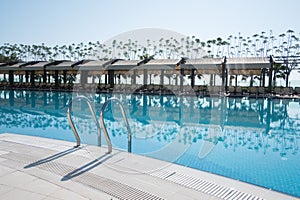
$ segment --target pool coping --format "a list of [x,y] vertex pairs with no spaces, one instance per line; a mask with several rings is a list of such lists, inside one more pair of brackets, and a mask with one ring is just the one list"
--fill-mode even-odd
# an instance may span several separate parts
[[[157,199],[244,199],[248,198],[257,199],[299,199],[299,198],[221,176],[139,155],[129,153],[113,149],[113,153],[110,155],[106,154],[107,148],[84,145],[78,150],[73,149],[74,143],[65,141],[8,133],[0,134],[0,154],[0,184],[3,189],[0,190],[0,199],[16,197],[21,197],[27,195],[36,199],[59,199],[71,196],[75,199],[94,199],[100,195],[103,199],[125,199],[131,195],[145,195],[143,197],[154,197]],[[40,183],[39,187],[45,188],[49,187],[52,193],[46,190],[35,191],[34,187],[36,182]],[[127,193],[117,194],[116,191],[122,191],[122,186]],[[110,184],[111,188],[102,189]],[[19,180],[23,180],[23,184],[18,184]],[[101,185],[101,181],[107,184]],[[117,186],[121,188],[113,188]]]

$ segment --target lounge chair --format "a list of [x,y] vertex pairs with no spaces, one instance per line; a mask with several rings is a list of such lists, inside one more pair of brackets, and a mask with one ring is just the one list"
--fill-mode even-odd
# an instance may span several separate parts
[[260,97],[264,97],[265,95],[265,88],[263,87],[258,87],[258,96]]
[[294,91],[293,89],[293,94],[299,96],[300,96],[300,87],[295,87]]
[[196,95],[199,96],[200,96],[200,86],[194,86],[193,89]]
[[160,85],[155,85],[154,89],[155,93],[160,94],[162,93],[162,86]]
[[154,91],[154,85],[148,85],[147,88],[147,93],[148,93],[152,94]]
[[248,91],[249,91],[249,97],[253,97],[257,98],[258,96],[258,87],[250,87]]
[[175,85],[171,87],[171,92],[172,92],[177,95],[181,93],[180,88],[180,86],[176,85]]
[[118,93],[122,91],[121,85],[115,85],[113,89],[113,93],[114,92]]
[[235,89],[235,95],[238,96],[243,96],[243,91],[241,86],[237,86]]
[[276,96],[281,95],[284,94],[282,92],[282,88],[280,87],[275,87],[273,90],[273,95],[278,95]]
[[293,90],[292,87],[284,87],[282,90],[282,95],[286,95],[291,96],[293,94]]
[[191,94],[195,94],[194,90],[193,89],[190,85],[186,85],[184,86],[183,87],[183,93],[188,95]]
[[207,89],[208,94],[211,96],[219,96],[221,93],[221,87],[219,86],[208,86]]
[[198,86],[198,95],[201,96],[206,96],[207,94],[207,86],[203,85],[199,85],[201,86]]

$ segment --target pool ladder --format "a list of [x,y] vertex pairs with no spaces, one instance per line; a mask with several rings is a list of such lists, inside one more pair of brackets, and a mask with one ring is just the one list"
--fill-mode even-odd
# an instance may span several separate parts
[[[76,148],[80,146],[81,142],[79,135],[73,121],[71,117],[72,107],[74,102],[77,101],[83,100],[87,103],[94,121],[95,121],[97,128],[97,142],[98,146],[101,146],[101,136],[100,125],[98,121],[93,107],[91,102],[87,97],[83,96],[77,96],[69,101],[68,105],[67,114],[68,121],[69,123],[73,133],[76,139],[76,144],[74,147]],[[100,112],[100,121],[101,125],[107,144],[108,149],[108,153],[112,153],[112,146],[111,141],[106,128],[104,121],[104,112],[109,103],[111,103],[114,101],[118,104],[126,126],[128,133],[127,137],[128,141],[128,152],[131,152],[131,148],[132,146],[131,141],[132,139],[131,132],[126,114],[123,106],[120,100],[119,100],[115,98],[109,98],[102,106]]]

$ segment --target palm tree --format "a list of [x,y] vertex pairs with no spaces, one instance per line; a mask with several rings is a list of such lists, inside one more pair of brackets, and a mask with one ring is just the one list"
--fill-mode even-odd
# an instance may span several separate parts
[[286,70],[286,66],[281,64],[275,64],[274,67],[274,72],[273,83],[275,87],[276,85],[276,79],[279,78],[285,79],[287,78],[285,70]]
[[[295,69],[297,65],[295,61],[290,60],[290,56],[299,53],[299,38],[296,37],[293,30],[287,30],[286,34],[284,33],[279,35],[279,36],[281,39],[280,41],[281,43],[279,47],[280,51],[277,52],[284,58],[284,67],[282,67],[285,74],[285,77],[282,77],[286,80],[285,84],[287,88],[289,84],[289,78],[291,71]],[[296,50],[296,51],[293,50],[297,49]],[[298,49],[298,53],[297,51]]]

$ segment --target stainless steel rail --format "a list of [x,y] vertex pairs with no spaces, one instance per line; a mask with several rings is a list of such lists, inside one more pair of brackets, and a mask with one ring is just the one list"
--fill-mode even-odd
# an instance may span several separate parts
[[131,152],[131,141],[132,139],[131,132],[128,121],[124,108],[122,105],[121,101],[115,98],[111,98],[107,100],[103,105],[100,112],[100,122],[106,139],[108,147],[108,153],[111,153],[112,151],[112,145],[108,134],[107,131],[104,121],[104,112],[108,104],[114,101],[119,105],[123,118],[125,122],[126,127],[128,132],[128,152]]
[[96,116],[91,102],[87,97],[83,96],[78,96],[69,101],[68,105],[67,114],[68,121],[70,125],[74,135],[76,139],[76,146],[74,146],[75,148],[80,146],[81,141],[78,133],[74,125],[73,121],[71,117],[72,106],[75,101],[83,100],[87,103],[97,127],[98,137],[98,146],[101,146],[101,137],[100,126]]

